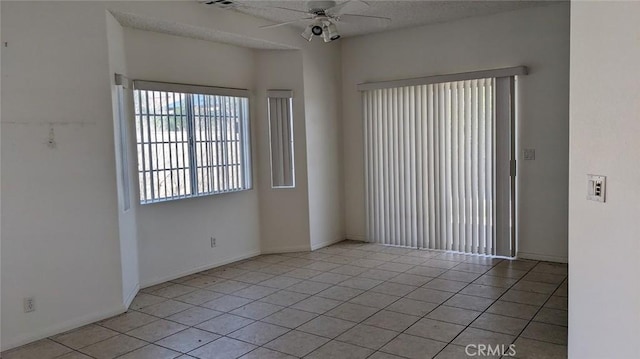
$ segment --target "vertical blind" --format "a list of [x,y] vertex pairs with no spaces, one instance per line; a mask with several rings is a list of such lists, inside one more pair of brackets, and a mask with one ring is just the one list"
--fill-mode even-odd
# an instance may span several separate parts
[[269,90],[267,94],[268,98],[268,106],[270,137],[271,171],[273,188],[291,187],[295,186],[293,144],[292,91],[286,90]]
[[473,80],[369,90],[363,92],[363,108],[364,118],[367,236],[370,241],[386,244],[494,255],[496,245],[495,164],[495,78]]

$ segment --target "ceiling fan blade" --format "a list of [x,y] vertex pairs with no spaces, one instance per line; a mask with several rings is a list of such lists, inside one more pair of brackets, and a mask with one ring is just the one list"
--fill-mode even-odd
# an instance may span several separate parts
[[353,24],[362,23],[371,23],[372,21],[377,22],[382,26],[388,25],[391,20],[390,18],[384,17],[375,16],[367,15],[347,14],[343,14],[338,17],[338,21],[346,23],[355,23]]
[[[361,0],[346,0],[346,1],[325,10],[325,14],[326,13],[331,16],[340,16],[343,12],[347,10],[358,11],[362,10],[370,5],[366,2]],[[355,8],[358,4],[360,8]]]
[[261,26],[258,28],[263,29],[267,29],[274,28],[291,24],[303,21],[312,20],[314,19],[312,18],[301,18],[303,19],[299,19],[270,25]]
[[225,1],[213,0],[199,0],[199,2],[209,5],[216,5],[219,7],[226,9],[234,9],[241,8],[239,9],[258,10],[278,9],[301,13],[308,15],[311,14],[307,11],[277,6],[260,6],[256,5],[261,1],[239,2],[235,1],[225,5]]
[[350,24],[371,24],[372,22],[376,23],[380,26],[387,26],[391,21],[391,19],[387,17],[367,15],[348,14],[344,14],[337,17],[337,21]]
[[[265,8],[274,8],[277,9],[293,11],[294,12],[303,13],[308,15],[310,13],[307,11],[300,10],[288,8],[276,6],[269,6]],[[262,7],[260,8],[264,8],[265,7]]]

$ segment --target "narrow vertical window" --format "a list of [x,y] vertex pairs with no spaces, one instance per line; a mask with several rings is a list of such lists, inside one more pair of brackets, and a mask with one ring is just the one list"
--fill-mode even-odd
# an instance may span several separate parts
[[291,188],[295,187],[294,147],[293,132],[292,98],[294,94],[289,90],[269,90],[267,94],[268,98],[268,106],[270,137],[271,169],[272,185],[273,188]]
[[123,85],[117,85],[116,88],[118,110],[117,117],[118,153],[120,182],[122,187],[122,210],[126,212],[130,209],[131,203],[130,195],[129,174],[128,143],[128,125],[125,104],[125,90]]

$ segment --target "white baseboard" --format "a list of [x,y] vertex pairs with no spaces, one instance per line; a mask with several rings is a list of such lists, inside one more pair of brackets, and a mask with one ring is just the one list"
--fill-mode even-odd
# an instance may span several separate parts
[[533,260],[553,262],[564,263],[568,263],[568,258],[566,257],[557,256],[540,254],[523,252],[519,251],[516,258],[521,259],[528,259]]
[[124,305],[127,310],[130,306],[135,297],[138,293],[140,289],[140,286],[138,282],[127,295],[124,299]]
[[[46,328],[38,329],[28,335],[7,341],[2,341],[0,350],[5,351],[17,347],[58,334],[72,330],[76,328],[115,316],[126,312],[140,289],[162,283],[192,274],[262,254],[294,252],[299,252],[319,249],[344,240],[342,237],[337,239],[318,243],[311,246],[307,245],[266,248],[261,251],[254,251],[238,256],[217,262],[204,265],[185,271],[175,274],[142,282],[134,287],[126,296],[121,306],[113,309],[77,318]],[[349,239],[364,240],[353,236],[345,236]]]
[[58,334],[62,333],[102,320],[124,313],[128,309],[123,305],[122,305],[114,309],[94,314],[87,315],[67,321],[45,328],[39,328],[35,330],[27,335],[8,340],[3,340],[1,344],[2,346],[0,350],[5,351],[11,349]]
[[299,252],[310,251],[310,246],[308,245],[300,245],[296,246],[288,246],[274,247],[264,248],[261,253],[262,254],[271,254],[284,253]]
[[159,278],[155,278],[141,283],[140,287],[143,288],[149,287],[155,285],[196,273],[207,270],[241,260],[253,257],[261,254],[261,251],[254,251],[238,256],[220,261],[200,266],[175,274]]
[[355,234],[347,234],[346,236],[345,234],[345,239],[352,240],[354,240],[366,242],[366,237],[365,235]]
[[336,243],[340,242],[344,240],[345,239],[341,237],[333,240],[324,241],[319,243],[316,243],[311,245],[311,249],[312,251],[325,247],[329,246]]

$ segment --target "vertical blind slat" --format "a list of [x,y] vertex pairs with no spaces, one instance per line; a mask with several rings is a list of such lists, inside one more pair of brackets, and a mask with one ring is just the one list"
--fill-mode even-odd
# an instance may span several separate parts
[[436,248],[435,237],[436,239],[436,227],[435,210],[436,200],[435,173],[435,146],[434,123],[433,119],[435,118],[433,85],[427,85],[425,97],[428,99],[427,105],[428,109],[426,120],[428,124],[428,149],[429,163],[427,175],[424,177],[428,184],[429,194],[427,198],[429,225],[429,236],[423,241],[424,245],[423,248]]
[[[496,250],[496,226],[494,224],[496,220],[495,213],[496,202],[492,200],[496,198],[495,187],[496,186],[494,173],[496,169],[496,154],[495,150],[496,126],[495,104],[496,105],[494,93],[495,93],[495,79],[491,79],[491,90],[487,89],[488,98],[486,102],[491,106],[491,110],[488,111],[490,118],[490,124],[487,125],[487,129],[486,160],[487,176],[485,179],[488,192],[486,196],[488,198],[492,201],[488,204],[487,215],[488,220],[485,232],[487,237],[491,238],[492,250],[493,254]],[[491,226],[488,225],[490,222]]]
[[[469,194],[467,176],[468,171],[466,167],[467,159],[467,154],[469,147],[466,134],[466,130],[468,122],[466,118],[466,112],[464,111],[465,99],[465,83],[459,83],[457,88],[459,102],[458,111],[460,111],[459,118],[460,118],[459,131],[459,164],[459,177],[461,204],[461,215],[464,219],[464,221],[461,225],[461,235],[463,243],[467,243],[471,239],[470,236],[469,225],[471,220],[468,209],[469,205],[468,196]],[[465,250],[461,245],[461,251]]]
[[439,165],[442,166],[438,168],[439,176],[439,182],[438,180],[439,187],[438,194],[439,192],[440,224],[440,249],[447,249],[448,246],[447,225],[448,214],[446,200],[448,194],[447,191],[447,182],[446,173],[447,169],[446,156],[446,118],[447,114],[445,106],[446,96],[444,84],[438,84],[438,106],[439,114],[437,121],[439,129],[438,143]]
[[390,229],[388,225],[388,221],[389,211],[387,210],[389,203],[389,199],[388,194],[386,197],[380,196],[380,193],[388,193],[389,187],[389,181],[388,174],[381,171],[387,164],[389,160],[389,146],[388,139],[384,137],[388,132],[385,127],[386,122],[386,101],[382,101],[388,94],[384,91],[377,91],[374,105],[374,110],[376,114],[376,137],[381,142],[378,148],[378,159],[376,163],[377,187],[379,197],[377,203],[378,214],[377,219],[380,223],[378,225],[379,235],[381,241],[391,238]]
[[469,155],[470,163],[469,167],[470,173],[470,182],[471,200],[472,204],[470,210],[470,217],[475,220],[471,224],[471,234],[472,232],[469,248],[470,251],[474,243],[479,241],[479,236],[478,227],[476,222],[479,212],[478,208],[480,207],[478,189],[479,189],[478,182],[473,179],[477,179],[477,148],[478,142],[475,138],[477,129],[477,118],[474,111],[473,101],[477,99],[475,95],[475,89],[472,81],[468,81],[468,92],[469,104],[467,109],[468,113],[468,120],[470,121],[469,132],[469,141],[470,148]]
[[381,122],[380,103],[379,99],[380,93],[378,93],[374,96],[378,98],[372,103],[373,108],[374,120],[373,126],[375,142],[374,143],[375,147],[374,154],[374,189],[375,187],[374,199],[376,204],[375,211],[374,221],[376,224],[376,233],[380,234],[382,226],[382,218],[380,211],[382,205],[380,202],[380,197],[381,193],[379,192],[378,183],[381,169],[379,160],[378,159],[379,153],[381,132],[379,127]]
[[414,243],[416,248],[420,248],[420,238],[424,236],[425,224],[423,221],[424,213],[424,209],[423,207],[426,188],[424,188],[423,183],[424,166],[426,162],[424,158],[424,154],[422,150],[425,140],[425,136],[423,123],[421,119],[423,115],[424,105],[421,101],[423,91],[422,87],[416,86],[414,96],[416,109],[415,114],[415,137],[414,146],[415,174],[414,188],[415,192],[415,214],[416,230]]
[[390,112],[388,115],[388,120],[392,123],[390,136],[391,156],[396,160],[392,162],[393,173],[392,180],[392,198],[391,202],[390,213],[393,218],[392,222],[393,234],[390,240],[390,244],[397,244],[396,240],[400,237],[399,220],[399,211],[397,210],[398,188],[398,178],[397,174],[399,171],[397,156],[398,155],[396,138],[398,133],[397,128],[397,89],[391,89],[389,94],[391,98],[390,105]]
[[379,119],[380,113],[379,108],[382,104],[378,97],[380,96],[379,92],[373,92],[370,104],[370,108],[372,116],[372,135],[374,139],[372,142],[372,176],[373,180],[372,185],[374,189],[372,194],[375,207],[372,220],[376,227],[375,234],[378,238],[380,240],[381,229],[383,224],[380,215],[380,209],[382,205],[380,202],[380,195],[378,187],[379,176],[380,176],[382,169],[381,170],[378,157],[381,144],[379,140]]
[[411,214],[410,241],[409,247],[416,248],[417,226],[417,207],[416,197],[417,193],[416,188],[416,179],[417,175],[416,168],[416,136],[411,135],[416,133],[416,107],[415,98],[416,94],[415,87],[408,87],[409,97],[409,102],[410,120],[408,125],[407,134],[409,138],[409,142],[407,147],[409,155],[411,173],[408,180],[408,183],[410,190],[407,194],[409,201],[409,210]]
[[460,234],[460,225],[464,222],[464,218],[460,213],[460,198],[459,175],[459,163],[461,162],[459,159],[459,144],[458,127],[460,121],[458,117],[458,108],[457,83],[452,83],[450,88],[451,100],[451,112],[452,116],[451,120],[452,154],[451,162],[452,172],[452,198],[453,232],[453,240],[452,249],[456,251],[460,251],[460,245],[464,243],[464,242]]
[[380,115],[383,119],[382,131],[384,132],[384,140],[382,145],[383,157],[383,167],[384,175],[383,173],[384,191],[382,197],[384,212],[383,219],[384,217],[383,229],[381,232],[381,238],[385,241],[392,237],[389,218],[391,211],[390,212],[391,198],[390,193],[391,189],[390,182],[390,177],[392,172],[390,168],[392,159],[389,153],[390,149],[389,138],[390,140],[390,125],[388,119],[388,90],[379,90],[381,100]]
[[398,148],[399,179],[398,200],[398,206],[400,219],[400,228],[401,234],[398,239],[397,245],[405,245],[407,234],[407,218],[405,208],[405,200],[404,196],[406,192],[405,185],[405,178],[407,175],[405,167],[407,163],[405,159],[404,145],[406,144],[404,126],[408,121],[404,120],[405,112],[405,98],[403,89],[401,87],[398,91],[398,140],[397,144]]
[[[470,123],[468,136],[470,144],[469,159],[469,167],[472,163],[478,167],[478,163],[471,160],[473,149],[477,149],[478,144],[483,142],[478,140],[478,128],[477,124],[478,120],[478,109],[480,105],[480,100],[478,97],[478,83],[474,80],[466,81],[465,91],[466,103],[466,113],[467,121]],[[479,240],[477,235],[473,235],[467,248],[467,251],[474,253],[478,253],[479,247]],[[469,227],[477,227],[478,217],[473,217],[473,211],[468,211],[467,215],[472,221]],[[473,179],[478,180],[477,174],[475,177],[469,177],[469,182]]]

